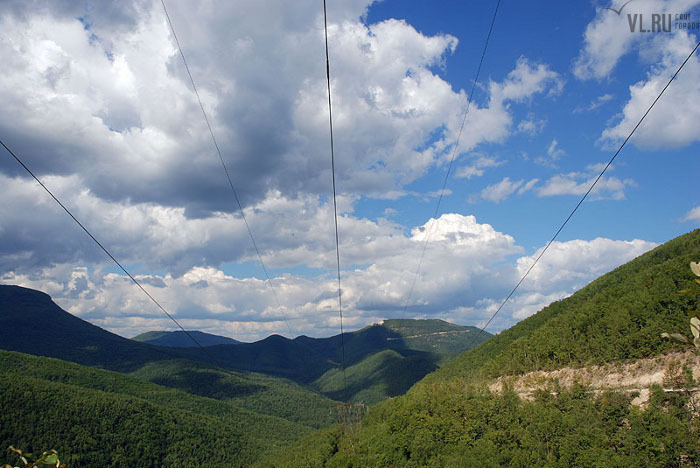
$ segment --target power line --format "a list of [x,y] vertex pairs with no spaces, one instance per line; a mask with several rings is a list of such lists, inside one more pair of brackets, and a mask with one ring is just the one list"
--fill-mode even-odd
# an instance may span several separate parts
[[613,162],[651,110],[696,51],[700,45],[699,41],[695,47],[683,62],[664,87],[659,94],[646,111],[624,141],[585,193],[545,247],[498,308],[484,326],[479,331],[467,349],[471,348],[475,344],[479,337],[505,305],[522,283],[558,236],[575,213]]
[[339,243],[338,222],[336,192],[335,165],[333,129],[331,95],[330,68],[328,41],[327,14],[326,0],[323,0],[324,22],[326,65],[329,116],[330,138],[331,162],[334,212],[335,234],[337,269],[338,297],[341,335],[341,353],[343,377],[345,389],[347,389],[345,358],[342,305],[341,273],[340,266]]
[[423,262],[427,246],[430,240],[430,236],[435,226],[438,222],[438,215],[440,206],[457,152],[459,143],[474,94],[475,87],[478,82],[481,70],[497,15],[501,0],[498,0],[491,22],[477,70],[469,95],[467,104],[462,121],[443,183],[437,202],[433,218],[435,221],[428,227],[419,262],[404,307],[401,318],[404,318]]
[[157,307],[185,333],[198,347],[202,349],[215,365],[226,372],[233,374],[229,371],[207,350],[186,330],[180,324],[143,286],[136,278],[129,273],[126,269],[96,238],[74,215],[46,186],[1,139],[0,143],[5,149],[25,170],[54,200],[80,227],[105,253]]
[[271,278],[265,265],[249,224],[245,215],[242,204],[238,196],[216,139],[208,117],[203,105],[202,101],[186,59],[177,36],[172,22],[167,10],[164,0],[160,0],[166,17],[185,67],[204,118],[230,187],[241,215],[266,278],[266,282],[270,288],[280,311],[281,312],[290,334],[293,338],[293,334],[285,313],[272,282]]

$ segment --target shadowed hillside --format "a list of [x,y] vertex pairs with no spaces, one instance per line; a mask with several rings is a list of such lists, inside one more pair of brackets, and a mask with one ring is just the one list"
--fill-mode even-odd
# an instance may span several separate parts
[[[180,330],[176,331],[151,331],[140,334],[132,338],[132,340],[155,345],[170,347],[197,347],[198,343],[202,346],[210,346],[222,344],[238,344],[239,341],[230,338],[197,331],[192,331],[184,332]],[[196,344],[192,339],[193,337],[197,342]]]

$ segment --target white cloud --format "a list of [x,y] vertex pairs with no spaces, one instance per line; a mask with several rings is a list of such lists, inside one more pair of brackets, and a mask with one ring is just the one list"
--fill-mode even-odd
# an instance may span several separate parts
[[535,136],[542,132],[547,123],[546,119],[537,119],[533,113],[529,114],[527,119],[523,120],[518,124],[517,129],[518,133],[524,133],[530,136]]
[[[512,236],[496,231],[491,225],[478,223],[475,217],[451,213],[414,228],[408,236],[398,233],[384,237],[382,247],[369,237],[366,245],[371,246],[364,258],[371,258],[371,263],[343,272],[344,315],[348,329],[357,328],[382,319],[401,315],[426,236],[431,238],[406,316],[449,318],[467,324],[484,321],[533,261],[538,252],[511,261],[512,255],[523,252]],[[336,283],[332,274],[308,278],[291,273],[272,278],[284,311],[279,310],[264,281],[254,278],[238,278],[213,267],[193,267],[177,278],[169,274],[137,276],[158,300],[186,327],[253,341],[273,333],[287,334],[283,312],[294,332],[317,336],[335,334],[338,330]],[[42,289],[52,295],[60,305],[76,315],[125,336],[130,336],[149,329],[166,329],[172,325],[125,276],[64,264],[25,273],[9,271],[0,276],[0,282]],[[601,274],[652,248],[655,244],[639,240],[621,241],[600,238],[589,241],[555,242],[493,326],[502,329],[552,301],[566,296]],[[382,231],[381,224],[354,220],[355,229]]]
[[[584,195],[598,176],[598,174],[602,169],[601,165],[589,165],[584,172],[572,172],[564,174],[558,174],[551,177],[538,188],[537,192],[540,197],[548,196],[567,195]],[[590,199],[607,199],[620,200],[625,198],[625,189],[628,187],[635,187],[636,183],[632,179],[628,178],[623,180],[613,176],[603,176],[598,181],[590,194]],[[607,170],[612,170],[612,167]]]
[[[566,242],[554,242],[521,286],[523,291],[534,292],[552,289],[556,291],[571,291],[582,287],[595,278],[625,263],[650,250],[658,245],[654,243],[637,239],[630,241],[620,241],[603,238],[597,238],[590,241],[582,240],[574,240]],[[520,258],[516,261],[518,272],[522,275],[527,271],[540,253],[541,249],[529,256]]]
[[525,180],[511,181],[509,177],[506,177],[499,182],[488,186],[481,191],[481,199],[492,201],[497,203],[509,197],[513,194],[517,192],[517,195],[522,195],[527,192],[534,189],[539,180],[538,178],[532,179],[525,183]]
[[459,167],[455,172],[455,177],[470,179],[475,176],[478,177],[482,176],[487,168],[497,167],[505,164],[505,161],[499,160],[497,158],[481,155],[480,155],[470,161],[471,165]]
[[613,94],[606,93],[596,98],[586,106],[580,107],[576,107],[572,113],[578,114],[576,113],[590,112],[597,109],[613,99]]
[[[700,96],[700,61],[696,53],[688,62],[637,130],[630,141],[640,149],[653,150],[665,148],[676,149],[700,141],[700,134],[697,130],[697,123],[700,119],[700,106],[694,105],[693,98]],[[652,42],[653,48],[661,62],[649,72],[647,79],[630,86],[630,99],[625,105],[617,123],[605,129],[599,141],[607,148],[614,148],[624,140],[654,101],[693,48],[696,42],[696,38],[685,33],[679,33],[668,37],[664,36]]]
[[700,206],[697,206],[692,209],[683,217],[681,221],[686,222],[693,222],[700,223]]
[[[39,174],[79,175],[84,188],[103,199],[185,207],[187,217],[209,216],[212,212],[234,212],[231,195],[159,3],[125,2],[117,15],[109,3],[99,3],[86,12],[79,3],[0,6],[0,53],[7,67],[0,79],[0,91],[5,97],[0,132],[15,136],[10,143]],[[301,4],[277,1],[272,5],[246,4],[246,16],[239,15],[241,5],[173,3],[171,14],[236,188],[245,207],[260,201],[271,189],[293,197],[298,193],[327,194],[330,177],[323,40],[320,12],[305,0]],[[347,2],[334,7],[329,28],[335,114],[338,186],[343,193],[388,199],[403,196],[403,187],[449,159],[459,128],[467,96],[431,71],[457,48],[457,38],[445,34],[426,36],[404,21],[389,20],[367,25],[361,18],[371,1]],[[488,106],[473,103],[459,150],[468,152],[481,143],[502,141],[512,133],[511,103],[525,102],[537,94],[561,90],[561,78],[547,66],[521,59],[503,81],[490,81]],[[16,175],[16,167],[0,161],[0,172]]]
[[506,177],[497,183],[488,186],[481,191],[481,197],[485,200],[492,201],[497,203],[507,198],[518,190],[523,184],[525,180],[511,181],[509,177]]
[[[601,79],[609,76],[622,57],[631,51],[646,49],[653,36],[666,36],[674,33],[643,34],[638,32],[630,32],[627,14],[641,14],[647,18],[656,13],[686,13],[700,4],[699,0],[636,0],[624,8],[624,13],[620,15],[601,6],[597,8],[595,19],[588,25],[584,34],[584,45],[575,62],[573,72],[579,79]],[[613,0],[610,6],[619,10],[628,0]]]
[[[700,0],[636,0],[625,7],[625,14],[618,15],[608,9],[598,8],[596,17],[586,28],[583,47],[575,63],[574,72],[579,79],[608,79],[623,56],[636,51],[640,61],[649,67],[646,78],[630,86],[630,97],[613,124],[604,130],[599,141],[606,149],[616,148],[628,135],[696,44],[697,36],[686,31],[672,27],[672,32],[662,32],[646,34],[631,32],[627,19],[627,14],[640,14],[647,18],[654,14],[670,14],[687,13],[697,9]],[[694,96],[700,96],[700,82],[696,79],[700,72],[700,60],[695,54],[667,90],[637,131],[630,142],[641,149],[650,150],[681,148],[699,140],[696,123],[700,118],[700,107],[691,104]],[[626,0],[614,0],[613,7],[619,9]],[[595,100],[589,107],[597,108]],[[693,13],[692,18],[697,21],[697,14]]]
[[[240,262],[257,262],[245,227],[241,221],[158,2],[95,3],[88,12],[82,2],[0,3],[0,53],[6,66],[0,80],[3,97],[0,132],[47,184],[122,262],[138,266],[138,278],[185,326],[246,339],[260,338],[272,332],[286,333],[283,316],[263,280],[234,275]],[[335,5],[329,25],[338,176],[343,288],[349,329],[401,313],[426,236],[432,236],[408,311],[410,316],[437,316],[454,311],[463,323],[482,319],[517,278],[518,266],[511,258],[523,252],[513,237],[466,215],[451,213],[417,226],[402,226],[389,219],[368,220],[353,212],[359,198],[396,199],[410,195],[428,198],[436,194],[411,192],[407,185],[450,159],[467,97],[433,72],[457,48],[457,39],[444,33],[428,37],[403,21],[391,20],[369,25],[361,18],[371,1],[357,0]],[[297,332],[324,336],[337,331],[335,280],[323,272],[335,266],[332,206],[327,199],[330,177],[322,17],[309,0],[298,2],[246,3],[246,16],[239,15],[241,5],[180,2],[170,5],[173,20],[266,266],[294,272],[272,278],[292,328]],[[0,159],[0,281],[43,289],[71,312],[127,337],[148,329],[170,327],[168,320],[123,276],[109,272],[104,254],[12,163]],[[535,135],[545,124],[532,115],[514,126],[514,107],[527,105],[536,96],[554,97],[563,90],[563,79],[548,66],[521,58],[506,76],[487,83],[485,103],[473,102],[458,151],[467,154],[483,143],[502,142],[515,131]],[[508,178],[481,193],[492,201],[538,189],[538,179],[513,181]],[[513,299],[529,306],[569,292],[571,284],[542,285],[541,289]],[[463,177],[475,177],[504,161],[481,155],[467,160],[457,172]],[[505,326],[520,317],[515,312],[499,322]],[[587,277],[585,260],[576,281]],[[586,177],[569,175],[579,185]]]
[[522,186],[518,191],[518,195],[521,195],[533,189],[538,182],[539,182],[539,178],[534,178],[529,181]]
[[547,150],[547,157],[539,157],[534,160],[538,164],[551,167],[557,167],[556,161],[566,154],[564,150],[558,147],[559,143],[558,143],[557,139],[553,139],[549,146]]

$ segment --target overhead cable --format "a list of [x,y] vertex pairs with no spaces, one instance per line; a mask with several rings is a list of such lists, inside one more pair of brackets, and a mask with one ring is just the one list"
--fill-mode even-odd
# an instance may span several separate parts
[[215,365],[225,371],[231,373],[225,367],[188,332],[143,286],[110,252],[73,214],[25,164],[1,139],[0,144],[24,169],[53,199],[104,252],[128,277],[153,303],[191,339],[198,347],[202,349]]
[[247,230],[257,256],[266,278],[266,282],[271,290],[275,300],[285,322],[291,338],[293,333],[277,294],[256,242],[249,224],[244,212],[242,204],[238,195],[216,139],[209,119],[204,107],[190,69],[186,59],[165,4],[165,0],[160,0],[169,25],[185,67],[211,137],[213,143],[224,171],[236,203]]
[[446,174],[437,201],[433,217],[434,221],[428,226],[419,261],[409,292],[406,299],[401,317],[403,319],[405,315],[420,272],[432,231],[439,222],[438,217],[440,207],[446,188],[453,164],[456,158],[459,143],[465,124],[473,98],[475,88],[478,82],[481,70],[484,60],[499,8],[501,0],[498,0],[494,11],[492,17],[489,29],[476,73],[468,98],[467,104],[453,149]]
[[673,81],[700,46],[700,42],[698,42],[692,51],[683,62],[645,112],[623,142],[579,201],[549,241],[536,258],[535,260],[484,326],[480,328],[479,332],[472,341],[468,349],[474,345],[480,336],[509,300],[555,240],[578,209],[600,180],[624,147],[658,101]]
[[341,272],[340,265],[339,240],[338,225],[337,202],[336,188],[335,167],[334,144],[333,130],[332,109],[330,70],[328,39],[327,14],[326,0],[323,0],[324,24],[326,64],[326,70],[328,97],[330,137],[331,167],[332,178],[333,200],[334,213],[337,274],[338,298],[341,338],[341,350],[342,370],[345,389],[347,389],[344,339],[342,305]]

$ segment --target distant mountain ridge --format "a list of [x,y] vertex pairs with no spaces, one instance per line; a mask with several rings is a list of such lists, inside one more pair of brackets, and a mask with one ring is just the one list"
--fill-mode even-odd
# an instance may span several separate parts
[[[292,340],[278,335],[273,335],[253,343],[217,344],[207,346],[207,352],[228,369],[239,372],[255,372],[292,380],[336,399],[355,400],[362,397],[367,404],[404,393],[411,385],[442,365],[470,345],[478,329],[474,327],[463,327],[439,320],[392,319],[344,335],[346,364],[356,378],[351,388],[339,387],[337,377],[341,360],[341,337],[315,338],[300,336]],[[196,347],[183,347],[183,340],[190,339],[182,332],[151,333],[139,336],[147,342],[126,339],[102,329],[64,311],[42,292],[16,286],[0,285],[0,349],[57,358],[81,364],[125,372],[135,372],[148,366],[150,370],[144,374],[150,380],[206,396],[225,394],[224,387],[204,387],[198,383],[202,373],[190,371],[191,365],[181,365],[179,376],[167,362],[180,359],[196,362],[205,368],[213,368],[209,356]],[[227,338],[195,332],[208,342],[219,340],[230,343]],[[491,334],[483,333],[476,345],[489,338]],[[156,369],[167,372],[167,376],[158,376]],[[169,346],[152,344],[154,340]]]
[[[238,344],[240,342],[231,338],[189,329],[187,333],[180,330],[175,331],[151,331],[139,334],[131,339],[135,341],[156,345],[170,347],[183,347],[187,348],[194,347],[198,347],[198,343],[203,346],[211,346],[223,344]],[[193,337],[197,342],[196,344],[192,339]]]
[[165,348],[160,348],[130,340],[105,330],[70,314],[54,303],[48,294],[32,289],[9,285],[0,285],[0,349],[56,358],[85,365],[105,368],[122,372],[132,371],[151,361],[172,359],[173,355]]

